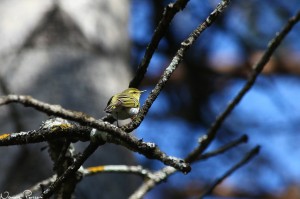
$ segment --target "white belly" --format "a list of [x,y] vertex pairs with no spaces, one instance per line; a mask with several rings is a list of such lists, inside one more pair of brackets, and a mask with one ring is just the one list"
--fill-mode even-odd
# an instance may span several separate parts
[[116,111],[118,112],[113,112],[112,114],[114,118],[120,120],[124,120],[130,118],[131,118],[136,115],[138,114],[139,110],[138,106],[137,108],[129,108],[128,110],[128,107],[125,111],[124,109],[122,110]]

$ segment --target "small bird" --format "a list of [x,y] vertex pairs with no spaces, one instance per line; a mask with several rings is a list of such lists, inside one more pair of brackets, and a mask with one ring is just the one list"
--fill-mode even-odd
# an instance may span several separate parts
[[140,105],[139,101],[141,94],[146,90],[142,91],[141,91],[135,88],[128,88],[120,93],[113,95],[110,99],[107,104],[107,107],[103,110],[106,112],[112,114],[113,117],[117,120],[122,120],[126,119],[131,118],[138,114]]

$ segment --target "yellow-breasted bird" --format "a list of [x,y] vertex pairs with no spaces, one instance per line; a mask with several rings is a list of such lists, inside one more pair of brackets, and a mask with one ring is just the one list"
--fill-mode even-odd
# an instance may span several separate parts
[[107,104],[107,107],[103,110],[106,112],[112,114],[113,117],[117,120],[122,120],[130,118],[138,114],[140,106],[139,100],[142,92],[145,92],[139,90],[135,88],[128,88],[120,93],[113,95],[110,99]]

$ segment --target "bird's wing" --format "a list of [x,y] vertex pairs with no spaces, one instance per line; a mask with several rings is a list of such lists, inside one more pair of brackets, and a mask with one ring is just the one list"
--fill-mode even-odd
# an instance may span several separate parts
[[139,103],[137,99],[133,97],[128,95],[121,94],[118,96],[118,100],[121,104],[120,105],[127,108],[135,108],[139,106]]
[[[113,100],[113,97],[116,97],[114,96],[112,96],[109,100],[105,109],[104,110],[105,112],[110,113],[118,106],[121,104],[118,100]],[[115,101],[115,103],[112,103],[112,101]]]

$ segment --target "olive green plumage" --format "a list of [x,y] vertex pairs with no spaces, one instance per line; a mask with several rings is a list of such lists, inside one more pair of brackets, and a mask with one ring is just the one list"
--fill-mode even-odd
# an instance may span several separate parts
[[126,119],[131,118],[137,114],[139,110],[140,105],[139,100],[142,92],[145,92],[139,90],[135,88],[128,88],[122,92],[114,95],[111,97],[107,104],[107,107],[103,110],[106,112],[112,114],[113,117],[118,120],[118,119],[122,120]]

